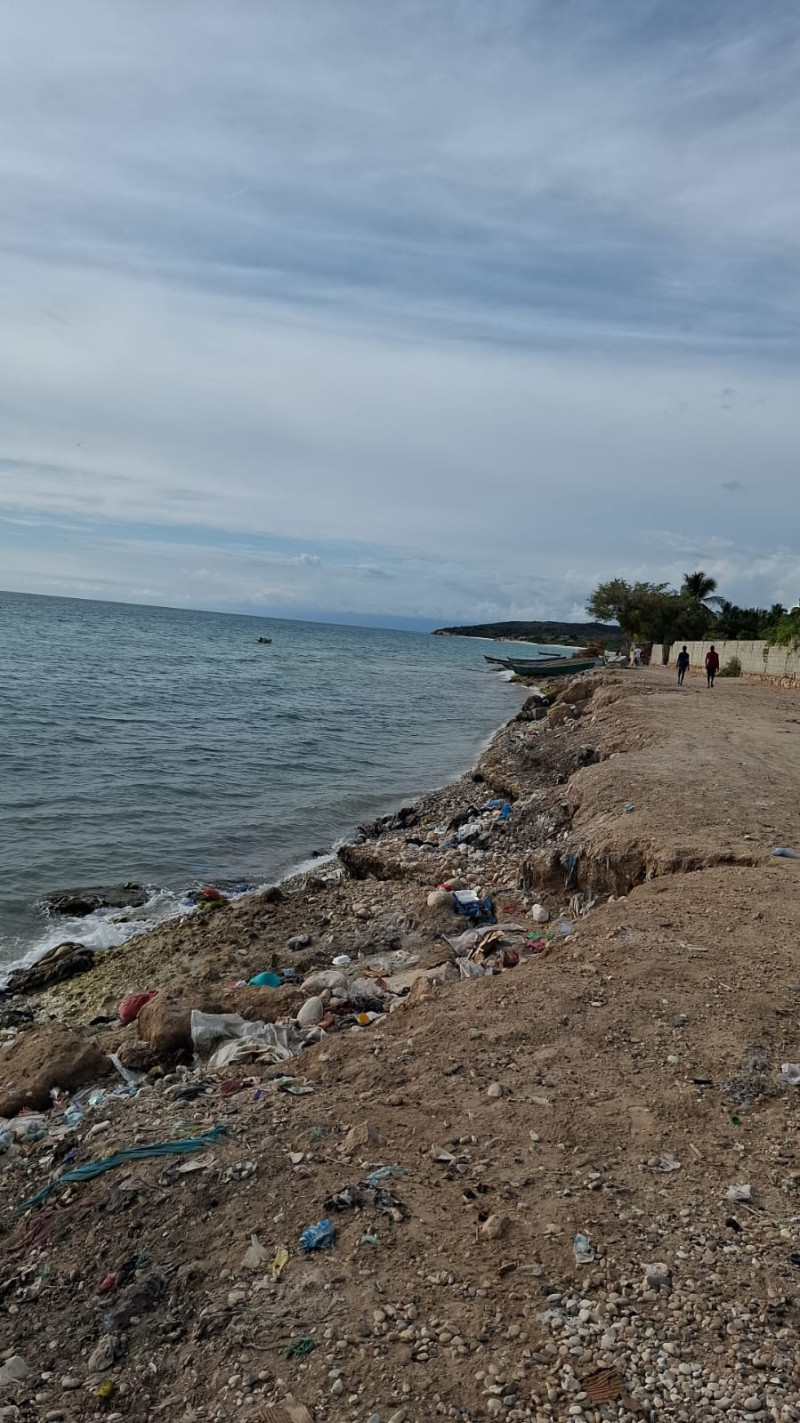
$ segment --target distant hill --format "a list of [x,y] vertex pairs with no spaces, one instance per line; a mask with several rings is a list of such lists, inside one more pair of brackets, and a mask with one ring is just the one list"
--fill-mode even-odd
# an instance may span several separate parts
[[476,637],[504,640],[527,641],[540,644],[554,644],[583,646],[596,641],[610,649],[627,641],[618,626],[596,622],[522,621],[509,621],[470,626],[452,627],[438,629],[432,634],[438,636],[453,636]]

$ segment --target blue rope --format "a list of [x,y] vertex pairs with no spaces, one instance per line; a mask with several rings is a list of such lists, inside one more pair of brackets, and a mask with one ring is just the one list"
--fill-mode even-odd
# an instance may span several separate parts
[[126,1149],[98,1161],[87,1163],[63,1174],[16,1208],[19,1213],[41,1204],[62,1183],[83,1182],[125,1163],[158,1156],[191,1154],[202,1151],[206,1147],[217,1144],[225,1133],[226,1126],[217,1125],[204,1134],[197,1137]]

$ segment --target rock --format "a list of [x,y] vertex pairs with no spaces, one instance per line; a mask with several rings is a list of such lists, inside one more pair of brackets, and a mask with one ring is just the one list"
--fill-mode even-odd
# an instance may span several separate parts
[[644,1265],[645,1275],[645,1282],[648,1288],[668,1292],[671,1287],[671,1271],[669,1265],[664,1262],[655,1262]]
[[530,914],[534,922],[538,924],[545,924],[549,922],[550,916],[549,910],[542,903],[537,903],[532,906]]
[[155,1064],[157,1060],[151,1048],[146,1042],[139,1039],[133,1039],[120,1044],[117,1050],[117,1055],[122,1065],[132,1071],[147,1074]]
[[8,990],[12,995],[38,992],[47,987],[87,971],[93,967],[96,955],[95,950],[75,941],[66,941],[51,950],[34,964],[16,971],[9,976]]
[[406,1006],[411,1007],[430,1000],[436,996],[437,984],[423,973],[415,979],[405,1000]]
[[60,1023],[53,1022],[21,1032],[0,1059],[0,1117],[13,1117],[24,1109],[43,1110],[51,1105],[51,1088],[73,1089],[107,1076],[113,1069],[108,1056],[92,1042]]
[[192,1008],[180,995],[164,991],[142,1007],[137,1020],[137,1030],[159,1060],[170,1060],[182,1053],[190,1053],[192,1046],[190,1025]]
[[317,996],[312,996],[302,1005],[297,1014],[297,1024],[302,1028],[314,1026],[321,1021],[325,1013],[325,1009],[322,999]]
[[428,907],[433,909],[442,908],[452,908],[454,904],[454,898],[452,893],[444,889],[435,889],[427,894],[427,903]]
[[504,1094],[503,1085],[498,1082],[494,1082],[489,1085],[486,1093],[487,1097],[494,1099],[500,1099]]
[[49,913],[84,917],[100,908],[115,908],[142,907],[150,897],[146,888],[134,883],[127,883],[116,886],[103,886],[55,891],[45,896],[43,903]]
[[310,946],[312,942],[311,936],[306,933],[298,933],[289,938],[287,942],[287,948],[292,951],[299,951]]
[[508,1216],[491,1214],[483,1223],[480,1228],[480,1233],[485,1239],[492,1240],[500,1239],[507,1231],[509,1224]]
[[12,1355],[0,1368],[0,1387],[8,1387],[23,1383],[29,1378],[30,1371],[22,1355]]
[[89,1371],[94,1373],[106,1371],[112,1367],[116,1354],[116,1339],[110,1335],[105,1335],[99,1341],[89,1358],[87,1364]]
[[379,1127],[371,1122],[364,1122],[351,1127],[345,1138],[342,1149],[349,1154],[364,1146],[382,1146],[384,1139]]

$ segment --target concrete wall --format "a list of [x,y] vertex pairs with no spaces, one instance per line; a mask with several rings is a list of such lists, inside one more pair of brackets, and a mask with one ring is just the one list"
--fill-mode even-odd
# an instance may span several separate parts
[[[773,646],[769,649],[764,641],[718,641],[714,644],[719,655],[721,669],[733,657],[737,657],[741,664],[743,676],[791,684],[795,682],[800,683],[800,654],[784,647]],[[687,642],[686,646],[691,658],[690,669],[704,670],[705,658],[711,642]],[[674,666],[683,643],[675,642],[670,649],[670,665]],[[657,664],[657,655],[651,660]]]

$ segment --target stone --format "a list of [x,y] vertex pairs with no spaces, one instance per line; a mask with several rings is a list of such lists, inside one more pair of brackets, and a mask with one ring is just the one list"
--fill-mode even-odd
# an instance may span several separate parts
[[30,1371],[23,1357],[17,1354],[7,1359],[0,1368],[0,1387],[6,1387],[24,1383],[30,1375]]
[[87,1366],[90,1372],[104,1372],[112,1367],[116,1354],[116,1342],[114,1337],[110,1335],[105,1335],[99,1341],[89,1358]]
[[540,924],[545,924],[549,922],[550,914],[546,906],[541,903],[536,903],[531,907],[530,916],[535,923]]
[[51,1105],[51,1089],[55,1087],[70,1090],[107,1076],[113,1069],[108,1056],[93,1042],[60,1023],[50,1022],[20,1033],[0,1059],[0,1116],[10,1118],[25,1110],[43,1110]]
[[453,908],[454,902],[454,898],[452,892],[444,889],[435,889],[428,893],[427,898],[427,906],[432,909],[445,908]]
[[311,996],[300,1008],[297,1015],[297,1022],[300,1027],[312,1027],[321,1021],[325,1014],[325,1009],[322,999],[317,996]]
[[504,1090],[502,1085],[498,1082],[493,1082],[488,1086],[486,1093],[487,1097],[494,1099],[498,1099],[504,1096]]
[[112,908],[123,909],[131,907],[140,907],[147,903],[149,892],[141,885],[134,883],[126,883],[118,886],[102,886],[54,891],[44,897],[44,906],[50,913],[80,917],[84,917],[101,908]]
[[492,1214],[483,1222],[480,1228],[480,1233],[485,1239],[492,1240],[496,1240],[504,1236],[510,1223],[508,1217],[502,1215]]
[[299,933],[289,938],[287,942],[287,948],[292,951],[299,951],[310,946],[312,941],[311,936],[306,933]]
[[363,1122],[351,1127],[343,1143],[342,1150],[349,1154],[362,1147],[369,1146],[381,1146],[384,1140],[383,1135],[377,1125],[371,1122]]
[[16,971],[9,976],[8,992],[13,995],[38,992],[51,985],[67,980],[92,968],[95,961],[96,954],[94,949],[75,941],[65,941],[47,952],[44,956],[31,966]]

